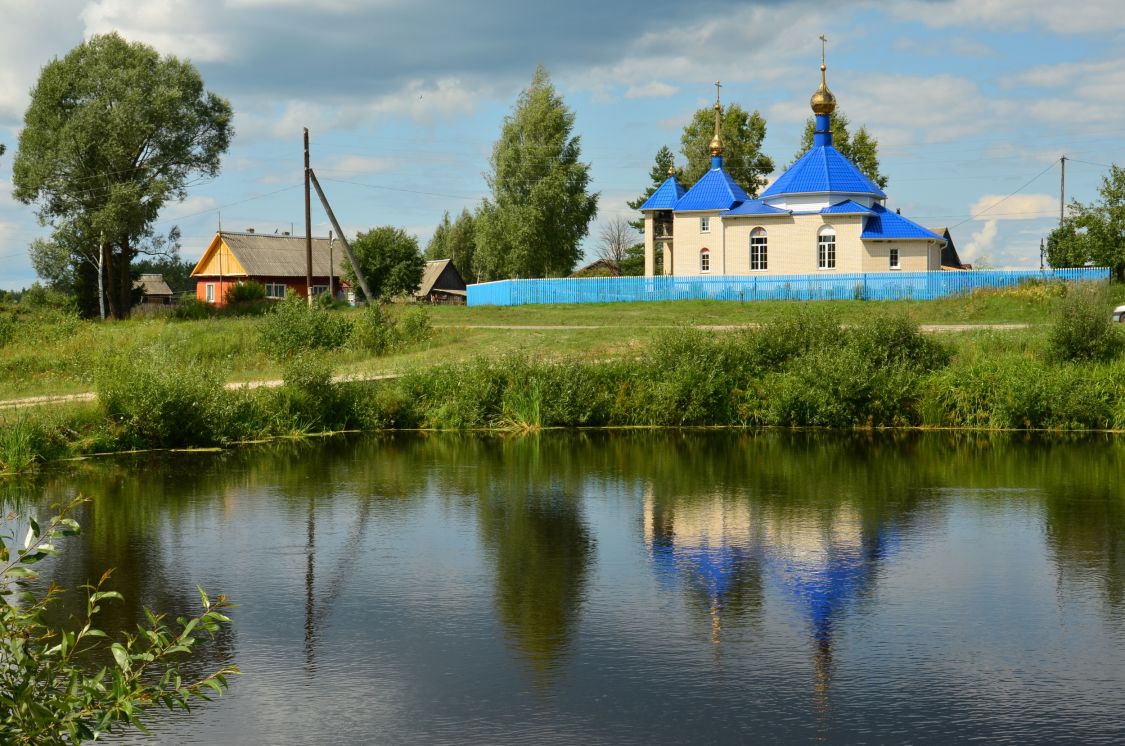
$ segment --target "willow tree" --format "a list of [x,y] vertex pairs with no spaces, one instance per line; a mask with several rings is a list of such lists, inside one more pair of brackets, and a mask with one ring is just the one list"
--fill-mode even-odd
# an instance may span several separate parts
[[505,117],[499,139],[494,146],[487,180],[492,196],[482,204],[474,231],[476,240],[475,263],[481,278],[562,276],[570,272],[582,254],[580,244],[596,214],[598,195],[588,193],[590,165],[580,161],[579,137],[571,135],[576,118],[555,89],[544,66],[538,66],[529,87],[521,93],[511,114]]
[[[168,200],[183,200],[194,177],[215,177],[220,169],[220,156],[228,149],[232,133],[232,111],[228,101],[205,89],[200,74],[190,62],[163,55],[143,43],[131,43],[114,33],[93,37],[44,67],[31,95],[13,166],[14,197],[26,204],[36,204],[40,221],[57,229],[63,226],[82,248],[83,256],[98,256],[111,315],[123,319],[129,312],[133,281],[131,267],[141,241],[152,234],[152,224]],[[75,265],[85,261],[82,255],[74,257]]]

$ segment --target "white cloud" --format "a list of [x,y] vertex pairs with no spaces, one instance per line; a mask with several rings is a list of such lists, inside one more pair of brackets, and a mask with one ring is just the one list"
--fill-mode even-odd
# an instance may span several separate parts
[[954,0],[948,3],[936,3],[923,0],[913,0],[909,2],[897,2],[889,5],[892,12],[903,20],[920,21],[928,26],[941,28],[958,26],[976,28],[982,25],[1007,31],[1046,28],[1056,33],[1067,34],[1098,33],[1125,29],[1125,16],[1122,12],[1120,0],[1085,0],[1080,7],[1051,0]]
[[398,159],[358,155],[344,155],[334,157],[329,159],[324,169],[324,173],[332,173],[348,175],[363,175],[381,173],[392,171],[402,163]]
[[985,222],[981,229],[973,233],[961,254],[962,260],[971,263],[984,257],[993,249],[998,232],[997,220],[993,219]]
[[1045,194],[1017,194],[1012,196],[996,195],[983,195],[970,208],[970,214],[976,217],[986,218],[989,222],[994,223],[999,220],[1034,220],[1058,213],[1058,197]]
[[634,99],[652,97],[665,97],[673,95],[679,91],[678,88],[669,84],[657,81],[653,81],[644,85],[638,86],[632,86],[627,89],[624,95],[625,99]]
[[128,40],[147,43],[162,53],[188,58],[196,62],[229,61],[238,47],[234,29],[224,24],[222,3],[215,0],[147,0],[140,4],[132,0],[98,0],[87,5],[81,12],[86,37],[116,31]]

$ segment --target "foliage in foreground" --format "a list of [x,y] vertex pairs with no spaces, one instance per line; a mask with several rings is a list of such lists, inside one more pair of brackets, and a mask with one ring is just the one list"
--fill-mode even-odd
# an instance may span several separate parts
[[[16,537],[11,516],[1,549],[4,604],[0,604],[0,638],[3,644],[0,671],[0,742],[7,744],[52,744],[79,743],[130,726],[148,734],[140,716],[156,707],[189,709],[191,699],[207,699],[226,690],[229,676],[239,671],[230,665],[198,680],[185,681],[178,664],[191,654],[202,635],[213,635],[230,620],[224,613],[233,605],[221,595],[213,603],[201,589],[202,611],[198,615],[169,622],[165,617],[146,610],[147,624],[138,627],[138,633],[113,642],[94,624],[103,604],[123,598],[117,592],[104,589],[110,573],[106,572],[95,585],[87,586],[86,612],[76,629],[52,629],[41,620],[45,611],[59,602],[62,590],[53,585],[39,595],[31,590],[37,575],[31,565],[59,553],[54,541],[79,533],[79,525],[69,515],[81,499],[70,504],[43,527],[31,518],[26,536],[13,555]],[[94,662],[99,655],[104,658],[108,652],[107,664],[98,667]]]

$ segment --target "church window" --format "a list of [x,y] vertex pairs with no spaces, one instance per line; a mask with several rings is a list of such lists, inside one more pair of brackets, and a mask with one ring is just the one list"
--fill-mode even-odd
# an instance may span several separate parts
[[836,268],[836,235],[833,228],[826,226],[820,230],[818,235],[817,252],[818,269],[824,270]]
[[762,271],[767,270],[767,233],[763,228],[759,227],[753,230],[750,235],[750,269],[753,271]]
[[706,216],[700,218],[700,233],[706,233],[710,232],[710,218]]
[[700,253],[700,271],[704,273],[710,272],[710,254],[708,248],[703,248]]
[[892,269],[900,269],[900,263],[899,248],[891,248],[889,251],[889,267]]

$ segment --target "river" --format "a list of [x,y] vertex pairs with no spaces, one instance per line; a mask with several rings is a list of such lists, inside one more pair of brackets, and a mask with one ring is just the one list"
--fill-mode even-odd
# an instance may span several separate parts
[[243,671],[223,698],[171,716],[149,716],[156,739],[128,736],[123,742],[183,744],[464,743],[943,743],[985,740],[991,743],[1125,743],[1125,440],[1108,438],[1075,439],[938,434],[643,432],[552,433],[523,437],[400,434],[279,442],[218,453],[139,455],[94,459],[50,469],[33,482],[8,484],[8,503],[39,511],[80,491],[92,498],[77,514],[85,532],[44,568],[44,577],[72,588],[114,567],[111,584],[127,601],[107,604],[107,628],[132,628],[145,606],[179,614],[195,610],[197,585],[235,598],[232,627],[202,649],[192,671],[233,663]]

